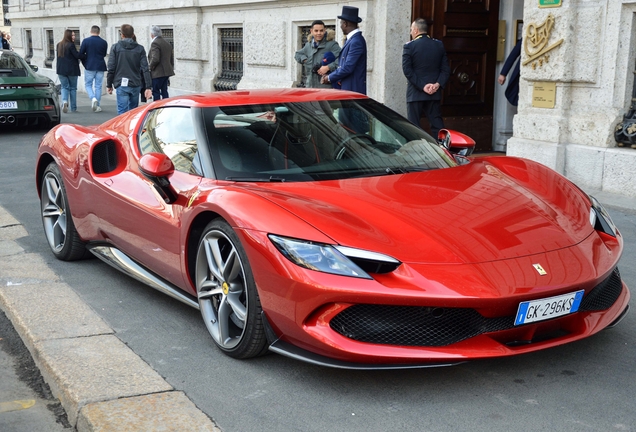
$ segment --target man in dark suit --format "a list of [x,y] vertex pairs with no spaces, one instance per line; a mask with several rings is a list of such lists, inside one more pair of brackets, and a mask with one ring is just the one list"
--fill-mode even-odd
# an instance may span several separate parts
[[404,45],[402,62],[403,72],[408,81],[407,94],[407,114],[410,121],[419,127],[422,115],[426,115],[430,123],[432,136],[437,139],[439,130],[444,128],[440,105],[442,97],[442,90],[450,77],[450,70],[445,49],[441,41],[428,37],[428,25],[424,19],[418,18],[411,24],[411,41]]
[[499,84],[502,85],[506,82],[506,78],[511,69],[512,68],[505,93],[507,99],[511,105],[518,106],[520,70],[520,61],[517,61],[521,54],[522,41],[520,38],[507,58],[502,69],[498,79]]
[[149,67],[152,79],[152,90],[153,100],[157,100],[169,97],[168,92],[168,81],[169,77],[174,75],[173,62],[173,50],[171,44],[162,37],[162,31],[160,27],[152,25],[150,33],[152,40],[148,56]]
[[93,112],[99,112],[102,110],[100,106],[104,73],[107,69],[107,67],[104,59],[107,54],[108,47],[108,43],[100,37],[100,27],[95,25],[91,27],[90,36],[82,41],[80,49],[80,55],[85,69],[84,73],[85,87],[91,102]]
[[366,94],[367,47],[366,42],[357,25],[363,20],[358,15],[359,10],[355,7],[343,6],[342,15],[338,16],[340,20],[340,26],[347,39],[340,54],[339,65],[336,70],[327,75],[323,75],[322,83],[331,83],[333,87],[356,92]]

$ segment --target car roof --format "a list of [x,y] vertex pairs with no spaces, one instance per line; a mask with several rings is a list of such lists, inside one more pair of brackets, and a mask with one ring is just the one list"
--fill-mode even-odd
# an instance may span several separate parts
[[366,95],[349,91],[325,89],[283,88],[281,89],[262,89],[227,91],[221,91],[203,94],[186,95],[168,99],[162,104],[153,106],[177,106],[204,107],[267,104],[291,102],[306,102],[336,100],[369,99]]

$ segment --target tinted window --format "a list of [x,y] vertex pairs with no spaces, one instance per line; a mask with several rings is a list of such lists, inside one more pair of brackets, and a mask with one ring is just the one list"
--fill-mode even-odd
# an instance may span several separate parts
[[197,154],[197,142],[190,108],[176,107],[169,107],[154,110],[149,113],[139,134],[139,145],[142,154],[153,152],[166,154],[172,161],[176,170],[192,174],[201,175],[199,164],[195,162]]
[[23,62],[21,58],[16,55],[12,54],[4,54],[0,51],[0,77],[24,77],[28,76],[27,66],[25,62]]
[[218,178],[240,181],[298,181],[340,179],[361,176],[383,175],[452,167],[457,164],[430,136],[393,111],[372,100],[354,100],[350,101],[323,101],[260,105],[234,106],[204,109],[204,116],[214,168]]

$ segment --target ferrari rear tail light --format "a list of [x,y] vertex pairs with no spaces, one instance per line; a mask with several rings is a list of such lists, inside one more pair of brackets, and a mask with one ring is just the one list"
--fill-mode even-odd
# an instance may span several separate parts
[[52,105],[47,105],[43,106],[43,109],[48,111],[49,110],[54,110],[55,107]]

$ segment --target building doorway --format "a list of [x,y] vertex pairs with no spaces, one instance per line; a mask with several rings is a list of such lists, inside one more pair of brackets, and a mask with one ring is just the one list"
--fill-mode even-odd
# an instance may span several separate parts
[[[429,34],[434,38],[442,41],[447,52],[451,73],[449,80],[443,92],[442,113],[446,127],[460,131],[469,135],[476,141],[476,151],[491,151],[493,147],[493,114],[496,70],[497,38],[499,14],[499,0],[469,2],[453,0],[412,0],[412,18],[425,18],[429,23]],[[425,130],[430,130],[427,120],[423,118],[421,123]]]

